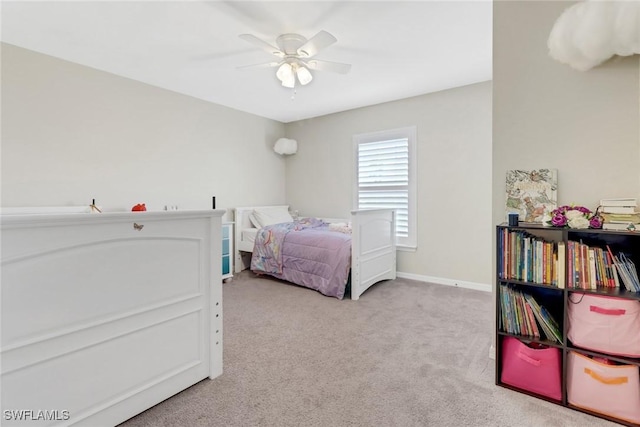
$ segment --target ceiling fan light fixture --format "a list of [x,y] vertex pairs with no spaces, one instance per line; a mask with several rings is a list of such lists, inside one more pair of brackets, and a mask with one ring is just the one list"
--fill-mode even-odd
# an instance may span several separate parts
[[282,86],[286,87],[287,88],[294,88],[295,86],[295,77],[293,76],[289,79],[287,79],[282,81]]
[[295,84],[295,74],[294,65],[288,62],[286,62],[279,67],[276,74],[277,78],[282,82],[282,86],[289,88],[294,88]]
[[287,81],[292,79],[290,78],[295,78],[291,64],[287,63],[283,63],[278,69],[276,73],[276,77],[282,82]]
[[307,68],[303,66],[299,66],[296,72],[298,79],[302,85],[305,85],[311,82],[313,78],[312,74],[310,72]]
[[237,68],[256,68],[277,67],[276,75],[283,87],[294,88],[297,83],[304,86],[310,83],[314,77],[312,71],[327,71],[345,74],[349,72],[352,65],[315,59],[315,55],[321,50],[337,42],[337,38],[323,30],[309,39],[297,34],[289,33],[278,36],[276,40],[277,47],[250,34],[240,34],[240,38],[280,58],[280,62],[272,62],[242,67]]

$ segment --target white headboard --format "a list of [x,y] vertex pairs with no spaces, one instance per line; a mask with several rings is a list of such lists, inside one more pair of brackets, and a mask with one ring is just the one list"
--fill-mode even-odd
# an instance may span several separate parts
[[235,207],[235,226],[236,230],[240,230],[248,228],[253,228],[254,226],[250,221],[249,216],[253,211],[257,209],[268,208],[283,208],[288,210],[289,206],[287,205],[274,205],[270,206],[243,207]]
[[[235,269],[236,274],[249,266],[246,253],[252,251],[253,243],[248,244],[242,240],[242,230],[254,227],[249,218],[249,216],[254,210],[268,207],[272,208],[274,207],[283,208],[288,210],[289,206],[287,205],[273,205],[269,206],[241,207],[235,208],[234,231],[235,264]],[[245,251],[245,255],[241,253]]]

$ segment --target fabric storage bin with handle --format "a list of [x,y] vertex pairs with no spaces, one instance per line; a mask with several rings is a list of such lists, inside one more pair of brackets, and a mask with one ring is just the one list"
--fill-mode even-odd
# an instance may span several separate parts
[[557,400],[561,400],[561,353],[559,349],[554,347],[536,348],[531,348],[519,340],[513,337],[504,337],[502,344],[501,382],[522,389]]
[[568,314],[568,338],[574,346],[606,353],[632,357],[640,357],[640,300],[626,299],[578,293],[573,293],[569,295]]
[[634,423],[640,423],[640,378],[639,367],[635,365],[612,365],[598,362],[584,355],[571,351],[568,356],[567,383],[567,392],[568,402],[572,405]]

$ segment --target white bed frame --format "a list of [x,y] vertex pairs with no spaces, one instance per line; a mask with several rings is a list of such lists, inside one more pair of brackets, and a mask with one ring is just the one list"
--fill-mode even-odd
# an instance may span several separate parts
[[[324,219],[328,222],[351,222],[352,228],[352,253],[351,276],[351,300],[357,300],[372,285],[382,280],[396,279],[396,254],[395,231],[396,222],[395,209],[353,210],[350,219]],[[244,240],[242,230],[254,227],[249,220],[249,216],[254,210],[264,207],[243,207],[235,209],[235,270],[237,274],[250,266],[250,254],[253,250],[253,242]],[[279,206],[279,207],[287,210],[288,206]]]
[[221,220],[224,210],[75,214],[1,215],[2,240],[1,361],[1,409],[3,426],[114,426],[205,378],[215,378],[222,373],[222,327]]

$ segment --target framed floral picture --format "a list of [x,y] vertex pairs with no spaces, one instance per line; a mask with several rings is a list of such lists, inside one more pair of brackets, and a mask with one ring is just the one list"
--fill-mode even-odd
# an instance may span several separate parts
[[535,170],[508,170],[506,176],[506,214],[513,213],[518,213],[519,221],[530,223],[542,223],[544,215],[557,208],[557,169],[539,169]]

